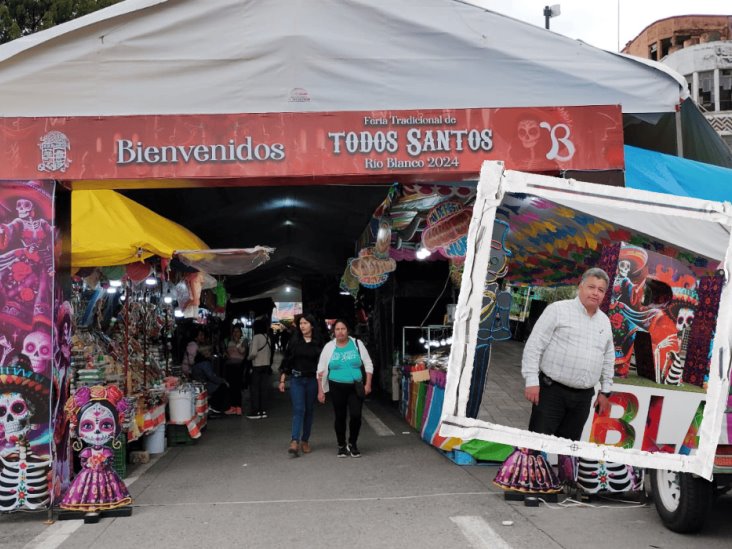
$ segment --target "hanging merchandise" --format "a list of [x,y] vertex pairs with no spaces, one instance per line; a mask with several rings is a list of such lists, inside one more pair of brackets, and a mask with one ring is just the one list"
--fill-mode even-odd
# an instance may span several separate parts
[[228,294],[225,288],[223,280],[218,280],[217,283],[215,290],[214,288],[215,302],[213,312],[214,314],[223,320],[225,317],[226,311],[226,307],[228,300]]
[[430,251],[439,250],[446,258],[464,257],[467,252],[467,234],[472,214],[472,207],[465,207],[462,202],[455,200],[448,200],[437,205],[427,214],[427,227],[422,233],[422,246]]
[[361,285],[367,288],[376,288],[384,284],[388,278],[388,274],[392,272],[396,269],[396,263],[392,258],[382,259],[374,255],[374,248],[362,248],[359,253],[359,257],[351,259],[349,264],[351,272],[357,277]]
[[133,282],[139,282],[143,281],[150,275],[152,271],[152,267],[146,263],[142,262],[135,262],[127,265],[126,270],[126,274],[129,279]]
[[388,258],[391,246],[392,224],[391,219],[387,214],[379,219],[375,245],[374,246],[374,255],[379,258]]

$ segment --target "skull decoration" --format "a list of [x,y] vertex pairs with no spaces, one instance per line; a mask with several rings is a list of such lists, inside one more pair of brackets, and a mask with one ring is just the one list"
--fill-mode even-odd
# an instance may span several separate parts
[[32,213],[34,208],[33,202],[27,199],[19,199],[16,203],[16,208],[19,218],[24,219],[28,217],[33,217]]
[[680,334],[684,331],[690,329],[692,324],[694,320],[694,310],[689,308],[681,308],[677,314],[676,323],[676,329],[678,334]]
[[51,339],[48,333],[40,331],[35,331],[28,334],[25,338],[23,344],[23,353],[30,359],[32,371],[47,376],[51,359],[52,350]]
[[17,392],[8,392],[0,394],[0,428],[4,433],[4,437],[8,442],[15,443],[26,435],[31,429],[31,421],[32,409],[22,395]]
[[538,122],[532,119],[525,119],[518,122],[517,131],[518,135],[523,147],[529,149],[534,148],[538,141],[540,136],[540,128]]
[[630,272],[631,266],[631,262],[627,260],[620,260],[618,263],[618,276],[622,278],[627,278]]
[[101,446],[115,436],[116,428],[116,422],[113,414],[110,409],[99,403],[95,403],[85,410],[82,414],[79,423],[78,432],[81,439],[87,443],[94,446]]

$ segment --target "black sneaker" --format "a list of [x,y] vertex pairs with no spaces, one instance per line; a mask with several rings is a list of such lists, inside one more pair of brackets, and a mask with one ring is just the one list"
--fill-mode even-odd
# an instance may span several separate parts
[[338,448],[337,457],[340,458],[346,458],[350,456],[347,446],[341,446],[339,447]]
[[266,411],[263,411],[259,413],[259,417],[263,419],[268,418],[268,415]]
[[249,414],[248,413],[246,417],[249,419],[260,419],[261,417],[260,413],[256,412],[253,412]]
[[347,450],[351,457],[357,458],[361,457],[361,454],[356,444],[354,443],[349,443],[347,449]]

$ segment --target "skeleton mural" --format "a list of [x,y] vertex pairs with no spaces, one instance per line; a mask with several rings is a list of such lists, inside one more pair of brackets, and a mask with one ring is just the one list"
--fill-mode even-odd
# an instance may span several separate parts
[[654,362],[656,370],[656,382],[673,385],[680,385],[682,381],[683,370],[688,342],[698,301],[696,289],[676,287],[672,288],[673,296],[672,300],[653,320],[649,329],[654,347]]
[[46,331],[33,331],[25,337],[22,348],[23,352],[30,360],[33,371],[39,374],[49,376],[52,355],[51,350],[51,340],[50,333]]
[[50,425],[51,388],[53,372],[53,338],[51,322],[55,235],[50,219],[52,214],[54,186],[52,182],[32,181],[28,182],[4,182],[0,189],[0,512],[41,509],[51,505],[53,497],[52,487],[53,442]]
[[643,484],[643,470],[629,465],[579,458],[567,458],[576,459],[578,463],[576,481],[585,493],[598,493],[602,491],[619,492],[639,491]]
[[[124,483],[113,469],[111,463],[114,453],[106,444],[119,445],[117,437],[120,433],[127,405],[119,388],[114,385],[104,386],[81,387],[67,401],[65,407],[66,416],[72,426],[72,431],[76,429],[78,438],[74,446],[79,452],[82,469],[74,479],[60,503],[61,508],[74,511],[93,512],[115,509],[129,505],[132,501]],[[88,444],[85,448],[81,449],[81,442]]]
[[17,217],[9,223],[0,224],[0,248],[3,252],[0,256],[0,291],[2,299],[0,306],[0,321],[14,326],[24,331],[31,331],[35,325],[40,324],[50,328],[51,319],[50,315],[51,307],[50,290],[52,286],[53,266],[53,231],[51,225],[38,214],[35,204],[30,199],[22,198],[16,201]]
[[32,445],[33,433],[47,421],[49,390],[47,380],[30,370],[28,361],[15,361],[9,366],[0,368],[0,438],[4,442],[0,454],[0,511],[11,511],[21,509],[36,510],[48,505],[50,498],[50,482],[51,460],[48,452],[40,456]]
[[[611,322],[615,344],[615,373],[617,377],[627,377],[631,370],[631,360],[635,358],[636,367],[644,358],[635,353],[634,343],[638,332],[649,332],[652,352],[652,369],[647,372],[637,369],[638,375],[644,376],[659,384],[681,384],[685,351],[697,303],[695,277],[678,262],[660,254],[625,244],[621,247],[616,275],[613,279],[611,304],[608,313]],[[655,285],[665,285],[671,292],[671,299],[662,303],[647,303],[655,300],[651,288]]]

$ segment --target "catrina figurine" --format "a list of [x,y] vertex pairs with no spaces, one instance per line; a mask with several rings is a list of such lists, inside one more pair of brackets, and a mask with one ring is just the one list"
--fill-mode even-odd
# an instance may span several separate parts
[[66,416],[77,439],[74,443],[74,449],[78,450],[82,469],[74,479],[60,504],[61,508],[74,511],[94,512],[119,508],[131,504],[132,500],[125,484],[112,467],[113,450],[105,445],[111,441],[113,445],[118,444],[117,437],[120,432],[127,405],[119,388],[114,385],[104,386],[81,387],[67,401],[65,407]]

